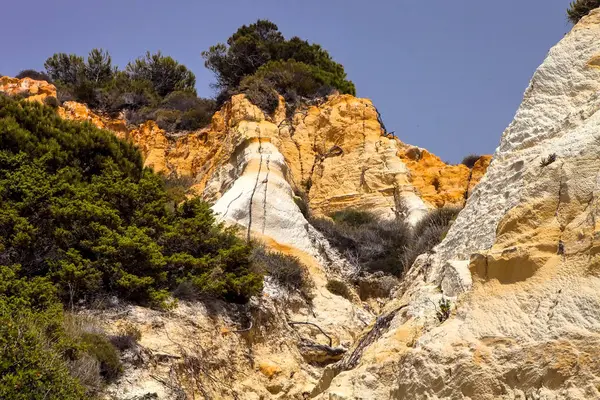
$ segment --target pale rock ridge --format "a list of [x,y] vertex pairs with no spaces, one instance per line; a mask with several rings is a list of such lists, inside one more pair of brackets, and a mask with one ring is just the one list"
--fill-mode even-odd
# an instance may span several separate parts
[[[402,306],[386,331],[365,349],[356,368],[344,372],[344,362],[329,369],[313,393],[315,399],[600,399],[600,263],[598,237],[600,166],[600,103],[600,12],[598,8],[585,18],[550,51],[546,59],[534,75],[514,120],[505,131],[489,168],[445,238],[432,254],[420,256],[409,272],[397,299],[386,306],[387,313]],[[454,311],[448,320],[440,323],[435,316],[439,298],[451,297]],[[544,166],[541,161],[556,153],[556,161]]]

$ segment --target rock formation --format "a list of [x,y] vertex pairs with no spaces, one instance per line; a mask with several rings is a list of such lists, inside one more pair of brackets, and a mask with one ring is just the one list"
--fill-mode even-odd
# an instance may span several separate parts
[[[347,208],[366,209],[384,218],[403,217],[414,223],[430,209],[447,205],[462,205],[484,173],[490,157],[482,157],[473,169],[460,165],[448,165],[426,150],[405,144],[383,130],[378,112],[369,100],[346,95],[335,95],[314,104],[302,106],[291,116],[286,116],[283,98],[274,116],[267,116],[242,95],[237,95],[215,114],[209,127],[197,131],[177,134],[165,132],[152,121],[133,127],[122,118],[111,118],[94,113],[83,104],[67,101],[56,110],[61,117],[94,124],[136,144],[144,157],[145,165],[167,176],[179,178],[188,182],[187,196],[203,196],[222,220],[241,227],[244,235],[262,240],[270,248],[298,257],[308,268],[315,287],[310,301],[297,294],[285,291],[267,277],[263,296],[244,306],[236,306],[216,301],[211,304],[181,304],[170,313],[129,306],[116,312],[102,312],[101,318],[108,329],[116,331],[131,323],[142,332],[141,348],[126,355],[130,366],[121,380],[107,389],[108,394],[124,399],[155,392],[161,398],[177,398],[183,393],[214,398],[306,398],[320,382],[325,367],[341,359],[356,341],[359,333],[373,323],[384,299],[362,302],[353,289],[349,299],[330,293],[325,287],[331,278],[343,280],[356,272],[309,223],[302,212],[303,202],[318,216]],[[54,87],[47,83],[3,77],[0,81],[0,90],[12,94],[34,94],[29,100],[42,101],[48,96],[57,96]]]
[[[420,256],[406,277],[397,299],[387,304],[379,319],[389,316],[386,326],[368,328],[346,358],[325,373],[312,396],[321,399],[528,399],[600,399],[600,282],[598,272],[598,235],[600,158],[600,13],[598,9],[583,19],[550,52],[533,77],[514,120],[504,133],[489,168],[444,240],[432,254]],[[443,305],[440,299],[450,299],[452,311],[450,317],[437,316]]]

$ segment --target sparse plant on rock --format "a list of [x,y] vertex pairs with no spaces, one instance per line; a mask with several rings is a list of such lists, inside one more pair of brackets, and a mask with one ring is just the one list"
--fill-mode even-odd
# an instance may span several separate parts
[[451,312],[451,301],[445,298],[441,298],[438,303],[438,307],[436,307],[436,316],[439,322],[442,323],[447,320],[450,316]]
[[259,268],[263,270],[278,283],[289,290],[295,290],[302,294],[305,298],[310,299],[313,297],[312,292],[314,288],[314,284],[310,275],[307,269],[297,257],[279,252],[269,251],[261,246],[256,246],[253,251],[252,258],[253,263]]
[[352,294],[346,283],[340,280],[332,279],[327,282],[326,286],[327,290],[331,293],[345,298],[351,301],[352,297]]
[[551,154],[547,157],[542,159],[540,163],[540,167],[543,168],[555,162],[557,158],[557,157],[556,153],[552,153],[554,154]]

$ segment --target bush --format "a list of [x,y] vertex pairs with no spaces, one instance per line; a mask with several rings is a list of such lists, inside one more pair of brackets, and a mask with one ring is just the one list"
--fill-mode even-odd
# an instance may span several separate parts
[[403,272],[401,256],[411,237],[409,226],[402,221],[381,221],[368,212],[352,210],[344,210],[333,215],[335,219],[318,218],[310,217],[309,222],[326,237],[331,244],[360,269],[371,273],[379,271],[393,275],[398,276]]
[[55,108],[59,107],[60,105],[60,104],[57,98],[53,96],[47,96],[44,100],[44,104],[45,104],[50,107]]
[[471,169],[473,168],[475,164],[481,157],[480,155],[472,154],[465,156],[461,162],[461,163]]
[[99,362],[100,370],[100,374],[106,382],[111,382],[118,378],[123,373],[123,367],[117,350],[105,335],[96,333],[84,333],[81,338],[82,347],[84,348],[86,352]]
[[[286,61],[271,61],[259,68],[256,73],[243,79],[240,85],[241,90],[246,93],[253,103],[269,113],[275,110],[278,104],[278,94],[282,95],[286,101],[287,115],[292,115],[298,105],[304,100],[309,100],[326,96],[332,92],[332,83],[327,74],[316,67],[292,60]],[[256,102],[258,100],[260,104],[265,104],[265,100],[256,99],[258,91],[262,91],[268,102],[268,106],[260,105]]]
[[191,282],[200,293],[236,302],[244,302],[262,290],[262,276],[251,269],[250,247],[237,237],[234,229],[216,224],[214,215],[207,204],[196,198],[170,208],[162,178],[143,168],[141,155],[134,146],[90,125],[61,120],[51,108],[37,104],[20,103],[3,95],[0,100],[0,201],[4,205],[0,211],[0,264],[21,265],[20,276],[27,277],[41,276],[52,280],[64,302],[89,301],[102,294],[113,294],[133,302],[155,306],[165,306],[170,292],[183,282]]
[[332,59],[329,53],[316,44],[311,44],[296,37],[287,41],[279,31],[277,25],[267,20],[258,20],[255,24],[241,26],[227,41],[227,45],[220,43],[203,52],[206,67],[214,72],[217,80],[216,86],[221,92],[219,98],[223,101],[227,99],[228,95],[239,92],[240,85],[245,78],[253,75],[270,62],[289,61],[297,66],[301,64],[303,69],[309,69],[311,77],[336,89],[343,93],[355,94],[356,90],[353,83],[347,79],[343,66]]
[[240,87],[240,92],[245,94],[249,101],[261,109],[268,115],[272,115],[277,109],[279,102],[279,97],[277,92],[274,87],[270,82],[255,78],[252,76],[243,81]]
[[600,0],[578,0],[571,2],[567,11],[567,17],[571,23],[576,24],[583,17],[588,15],[590,11],[596,8],[600,7]]
[[444,207],[431,211],[417,223],[417,225],[413,228],[412,237],[403,257],[405,270],[409,268],[420,254],[427,253],[443,240],[451,225],[462,209],[458,207]]
[[19,72],[16,76],[16,78],[21,79],[26,78],[30,78],[35,80],[51,82],[51,80],[49,76],[45,73],[30,69],[26,69]]
[[131,79],[151,82],[154,89],[159,96],[163,97],[175,91],[189,91],[195,94],[195,75],[184,66],[168,56],[163,56],[160,51],[155,54],[148,52],[142,57],[127,65],[126,70]]
[[253,261],[257,267],[264,270],[270,276],[282,286],[290,290],[294,290],[299,292],[307,298],[312,298],[312,292],[314,284],[306,268],[298,258],[296,257],[279,252],[270,252],[259,246],[254,249],[253,254]]
[[343,297],[349,300],[352,300],[352,294],[350,290],[347,285],[343,281],[332,279],[327,282],[326,286],[327,290],[333,294]]
[[374,215],[369,212],[358,210],[348,209],[335,212],[330,216],[336,223],[344,223],[354,227],[357,227],[362,225],[369,224],[375,221]]
[[83,399],[85,391],[77,379],[69,374],[69,360],[77,358],[77,342],[65,334],[62,322],[62,308],[56,295],[56,290],[46,278],[19,278],[20,271],[18,267],[8,267],[0,266],[0,274],[2,278],[0,285],[0,354],[0,398],[11,399]]

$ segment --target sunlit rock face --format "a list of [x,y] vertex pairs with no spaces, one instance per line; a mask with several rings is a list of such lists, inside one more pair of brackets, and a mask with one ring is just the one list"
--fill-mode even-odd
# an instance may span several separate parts
[[[130,127],[124,119],[99,115],[81,103],[65,102],[56,110],[62,118],[91,123],[135,144],[142,154],[146,166],[186,184],[188,197],[200,196],[210,202],[220,221],[240,227],[240,235],[262,240],[268,248],[299,258],[309,271],[314,287],[310,301],[284,289],[267,277],[263,294],[244,307],[218,302],[208,304],[183,302],[169,314],[131,305],[119,313],[103,312],[100,317],[108,330],[118,332],[122,327],[132,325],[142,331],[141,352],[125,356],[136,367],[126,368],[124,377],[106,390],[109,395],[121,398],[139,397],[154,393],[160,398],[179,399],[184,394],[190,398],[241,398],[245,399],[304,398],[319,394],[326,386],[322,378],[327,366],[339,360],[373,322],[386,299],[378,298],[363,302],[351,284],[349,299],[333,294],[326,289],[327,281],[333,279],[349,282],[357,267],[345,260],[307,220],[302,211],[308,207],[315,216],[323,216],[348,208],[367,210],[387,220],[399,216],[414,224],[431,209],[448,205],[462,205],[485,172],[490,158],[483,156],[471,170],[463,165],[448,165],[426,150],[405,144],[383,129],[377,110],[369,100],[346,95],[335,95],[287,114],[283,100],[274,115],[268,116],[242,95],[236,95],[215,113],[209,126],[193,132],[166,133],[153,121]],[[0,91],[30,94],[29,100],[43,102],[46,96],[56,96],[56,89],[45,82],[1,78]],[[416,323],[396,334],[393,346],[383,352],[368,345],[362,362],[392,359],[398,354],[398,343],[411,342],[421,327]],[[463,265],[459,263],[447,270],[449,283],[465,279]],[[379,389],[364,393],[367,398],[385,386],[371,382]],[[310,322],[316,325],[293,325],[293,321]]]
[[[359,363],[351,368],[332,368],[324,376],[313,397],[325,399],[600,399],[600,246],[599,242],[600,124],[600,10],[596,10],[578,24],[552,49],[533,77],[514,120],[504,133],[489,168],[445,238],[432,254],[420,256],[411,269],[397,298],[386,306],[386,312],[395,315],[389,325],[362,352]],[[442,296],[450,298],[452,313],[448,319],[436,318]]]

